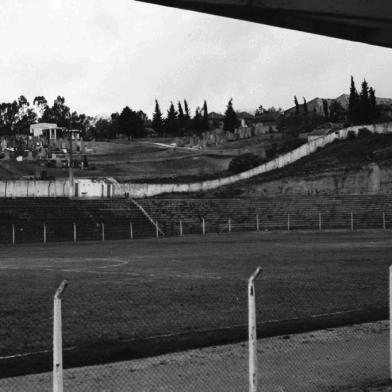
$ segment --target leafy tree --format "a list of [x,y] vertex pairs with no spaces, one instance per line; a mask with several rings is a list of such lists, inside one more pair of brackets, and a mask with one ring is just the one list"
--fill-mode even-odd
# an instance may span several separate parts
[[265,110],[261,104],[256,110],[255,112],[255,116],[260,116],[264,114]]
[[263,114],[274,114],[279,115],[283,113],[282,107],[281,109],[280,107],[277,109],[273,106],[269,108],[265,110],[264,110]]
[[233,132],[237,127],[238,127],[239,123],[237,116],[233,108],[233,102],[232,104],[233,99],[231,98],[228,103],[227,106],[225,113],[224,120],[224,130]]
[[343,106],[338,101],[334,100],[331,104],[329,108],[329,117],[332,122],[341,122],[345,121],[347,113]]
[[145,134],[145,115],[142,111],[136,112],[131,109],[127,106],[122,110],[118,120],[119,122],[119,128],[120,132],[127,135],[128,139],[135,138],[143,137]]
[[19,111],[18,102],[14,100],[13,102],[5,103],[1,103],[0,106],[0,112],[1,122],[0,120],[1,133],[6,135],[10,135],[12,134],[14,129],[14,125],[17,119],[18,113]]
[[129,141],[130,139],[132,134],[133,118],[133,112],[127,105],[122,111],[120,114],[119,119],[119,129],[120,133],[127,135]]
[[43,96],[36,96],[33,101],[34,110],[35,110],[37,117],[37,119],[41,119],[43,114],[45,111],[48,105],[47,106],[47,101],[45,97]]
[[120,131],[120,122],[119,120],[120,114],[117,112],[113,113],[112,113],[110,117],[111,118],[110,125],[110,130],[109,135],[110,133],[111,138],[116,138]]
[[209,130],[208,112],[208,110],[206,100],[204,100],[203,108],[203,112],[202,127],[204,131]]
[[92,126],[90,120],[92,118],[90,118],[84,114],[79,114],[75,111],[73,111],[70,115],[70,129],[75,129],[81,131],[81,135],[83,139],[88,140],[86,139],[91,139],[92,136],[91,131]]
[[162,116],[162,112],[161,112],[159,104],[157,100],[155,100],[155,109],[153,114],[152,127],[156,133],[160,136],[163,134],[164,126],[164,124]]
[[31,124],[35,122],[36,118],[36,114],[34,110],[30,108],[30,104],[26,98],[22,95],[18,98],[17,105],[17,112],[14,117],[12,126],[14,134],[29,134],[29,128]]
[[296,96],[294,96],[295,110],[295,115],[299,115],[299,104]]
[[98,138],[112,138],[115,136],[111,134],[112,129],[111,126],[111,120],[103,118],[101,118],[96,121],[95,125],[95,129],[94,136]]
[[42,121],[56,123],[58,127],[63,127],[70,128],[70,108],[65,105],[65,98],[60,96],[55,99],[52,107],[46,107],[41,119]]

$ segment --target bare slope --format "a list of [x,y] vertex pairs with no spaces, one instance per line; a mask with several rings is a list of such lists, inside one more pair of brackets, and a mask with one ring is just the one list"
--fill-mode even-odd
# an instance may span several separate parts
[[[392,165],[392,135],[382,134],[375,134],[362,136],[352,140],[338,140],[308,156],[299,160],[292,164],[280,169],[269,172],[235,184],[224,187],[208,193],[208,197],[258,196],[268,194],[320,194],[343,193],[375,193],[387,191],[390,180],[390,169]],[[377,188],[371,181],[383,182],[386,189],[382,190]],[[377,178],[373,179],[374,174]]]

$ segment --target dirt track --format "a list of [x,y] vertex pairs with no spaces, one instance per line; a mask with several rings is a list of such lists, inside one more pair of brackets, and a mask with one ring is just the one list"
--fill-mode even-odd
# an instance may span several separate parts
[[[391,386],[379,386],[388,379],[388,323],[383,321],[348,327],[338,328],[297,335],[278,337],[259,340],[259,390],[271,392],[302,391],[367,391],[371,392],[392,391]],[[137,391],[212,391],[216,392],[239,391],[247,391],[247,346],[243,343],[182,352],[145,359],[122,362],[106,365],[67,370],[65,374],[65,391],[110,391],[123,392],[132,390]],[[51,391],[51,374],[41,374],[30,376],[0,380],[0,391]]]

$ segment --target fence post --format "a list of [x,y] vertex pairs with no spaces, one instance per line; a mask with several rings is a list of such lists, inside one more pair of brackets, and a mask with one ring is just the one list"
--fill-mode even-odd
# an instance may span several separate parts
[[180,222],[180,236],[183,236],[183,230],[182,221],[180,220],[179,224]]
[[105,231],[104,224],[105,223],[101,222],[101,227],[102,241],[105,241]]
[[77,241],[77,230],[76,223],[73,223],[73,239],[76,244]]
[[229,218],[228,221],[228,230],[230,234],[231,232],[231,218]]
[[159,230],[158,223],[156,220],[155,224],[156,230],[156,238],[159,238]]
[[260,215],[256,214],[256,230],[259,231],[259,216]]
[[133,226],[131,221],[129,222],[130,234],[130,239],[133,240]]
[[249,359],[249,392],[257,392],[257,337],[256,310],[255,291],[255,287],[254,283],[261,271],[261,267],[258,267],[248,280],[248,319]]
[[57,290],[54,297],[54,304],[53,327],[53,392],[63,392],[63,369],[62,346],[62,327],[61,304],[61,296],[68,282],[63,281]]
[[287,230],[290,231],[290,213],[288,213],[287,218]]
[[386,230],[386,225],[385,212],[382,213],[383,223],[383,230]]
[[319,231],[323,230],[322,229],[322,217],[320,212],[319,214]]
[[44,222],[43,227],[43,241],[45,245],[47,241],[46,225]]
[[392,381],[392,264],[389,268],[389,376]]
[[352,211],[351,213],[351,231],[355,230],[354,229],[354,216]]
[[203,216],[202,221],[202,234],[205,235],[205,220]]
[[15,245],[15,226],[16,225],[12,224],[12,244]]

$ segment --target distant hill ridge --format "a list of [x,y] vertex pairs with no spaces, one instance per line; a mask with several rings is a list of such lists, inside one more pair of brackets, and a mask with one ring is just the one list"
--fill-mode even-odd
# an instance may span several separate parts
[[[333,101],[337,101],[339,103],[347,110],[349,105],[349,94],[342,94],[336,98],[323,98],[317,97],[307,102],[308,111],[313,113],[315,109],[318,114],[324,115],[323,108],[323,100],[327,101],[329,106],[331,105]],[[376,105],[383,105],[392,106],[392,98],[388,98],[376,97]],[[285,115],[295,114],[296,108],[294,106],[284,111]],[[303,104],[299,104],[300,110],[303,108]]]

